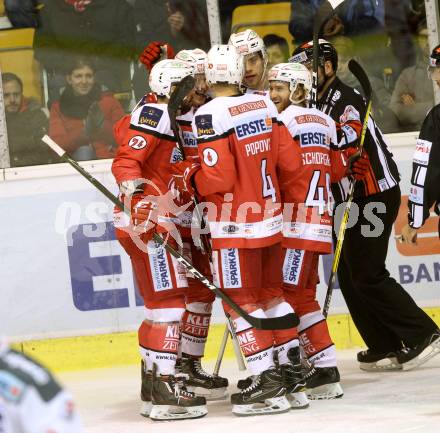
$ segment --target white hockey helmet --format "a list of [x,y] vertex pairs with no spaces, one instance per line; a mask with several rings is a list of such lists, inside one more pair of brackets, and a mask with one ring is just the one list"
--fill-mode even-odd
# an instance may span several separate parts
[[244,68],[243,57],[238,52],[236,48],[232,45],[216,45],[218,44],[212,46],[207,55],[205,73],[208,84],[224,83],[241,85],[244,73]]
[[228,43],[235,46],[240,54],[244,56],[250,54],[261,52],[266,67],[268,59],[266,49],[263,40],[253,29],[247,29],[241,32],[231,34]]
[[308,99],[312,88],[312,80],[311,75],[307,67],[299,63],[281,63],[274,66],[269,70],[268,77],[268,81],[281,81],[289,83],[289,87],[291,92],[289,98],[291,102],[295,103],[302,102],[293,99],[293,95],[299,83],[303,85],[305,92],[305,99]]
[[170,59],[160,61],[153,66],[149,76],[149,85],[151,89],[156,95],[161,96],[170,97],[171,87],[172,85],[181,81],[184,77],[194,74],[194,67],[189,64],[189,63],[178,60]]
[[207,54],[206,52],[198,48],[194,49],[188,50],[182,50],[177,53],[175,57],[175,60],[183,61],[188,63],[194,67],[194,74],[200,74],[205,73],[205,65]]

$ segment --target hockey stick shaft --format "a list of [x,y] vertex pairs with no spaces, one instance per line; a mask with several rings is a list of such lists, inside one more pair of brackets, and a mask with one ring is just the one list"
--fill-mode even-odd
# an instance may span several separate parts
[[[239,306],[223,291],[210,282],[208,278],[201,273],[181,254],[164,241],[157,233],[153,233],[153,239],[167,250],[182,266],[204,285],[211,290],[228,305],[239,315],[245,319],[250,325],[258,329],[268,330],[281,329],[287,329],[296,326],[299,322],[298,317],[291,313],[281,317],[273,318],[257,318],[250,315]],[[100,182],[89,173],[72,158],[56,143],[48,136],[46,135],[41,139],[58,154],[60,158],[71,165],[84,177],[108,198],[113,204],[126,213],[130,215],[130,210],[126,209],[121,201],[114,195]]]
[[225,326],[225,330],[219,350],[213,374],[218,376],[221,364],[224,356],[225,350],[229,335],[231,335],[231,340],[233,347],[239,370],[240,371],[245,371],[246,367],[241,350],[237,336],[234,330],[233,324],[231,319],[228,315],[227,318],[228,322]]
[[226,316],[228,321],[227,326],[229,330],[234,351],[238,366],[240,372],[241,371],[245,371],[246,367],[241,350],[238,338],[235,332],[234,325],[232,320],[230,316]]
[[[168,112],[170,120],[171,128],[173,130],[181,156],[185,161],[186,157],[184,147],[184,142],[180,128],[177,121],[177,113],[184,99],[194,87],[195,83],[193,76],[187,76],[176,86],[170,97],[168,105]],[[203,252],[207,252],[209,257],[212,257],[211,245],[205,233],[201,234],[202,250]],[[203,216],[200,211],[199,204],[197,199],[194,195],[193,199],[194,207],[196,213],[197,219],[202,227],[204,221]]]
[[220,346],[215,366],[213,373],[214,375],[218,376],[225,351],[229,335],[229,329],[227,324],[226,323],[224,332]]
[[[327,318],[332,297],[332,296],[341,254],[351,207],[353,200],[356,181],[354,178],[351,182],[349,192],[340,227],[339,226],[338,236],[333,259],[332,267],[323,308],[323,316]],[[359,147],[360,154],[362,154],[372,106],[372,90],[370,82],[365,72],[359,64],[353,60],[350,60],[349,65],[350,71],[354,74],[361,84],[367,99],[367,106],[361,132]]]

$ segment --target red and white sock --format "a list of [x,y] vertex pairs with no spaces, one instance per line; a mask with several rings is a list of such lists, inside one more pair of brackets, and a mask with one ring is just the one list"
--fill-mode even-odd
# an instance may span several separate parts
[[320,310],[303,315],[300,318],[300,322],[298,329],[301,347],[306,357],[313,363],[315,367],[323,368],[324,367],[334,367],[337,365],[336,360],[336,350],[329,333],[327,323]]
[[212,303],[194,302],[186,305],[186,309],[182,317],[181,324],[181,345],[180,350],[183,356],[188,355],[192,357],[203,357],[211,318]]
[[163,375],[175,375],[175,364],[180,342],[180,322],[184,309],[182,308],[165,308],[163,309],[155,309],[149,310],[148,317],[153,320],[146,319],[142,324],[139,330],[139,338],[140,352],[146,364],[147,369],[151,369],[154,363],[157,365],[157,373]]
[[[279,363],[281,365],[290,362],[287,356],[287,353],[290,348],[299,346],[298,334],[296,326],[293,328],[273,331],[274,341],[274,349],[277,354]],[[282,301],[264,310],[267,318],[271,318],[280,317],[290,313],[294,313],[293,308],[286,301]]]
[[[252,327],[245,319],[238,317],[233,320],[236,334],[241,348],[242,353],[246,360],[248,368],[252,375],[257,375],[270,368],[274,367],[273,356],[273,343],[274,339],[272,331],[259,330]],[[267,318],[262,309],[259,309],[250,313],[251,316],[261,318]]]

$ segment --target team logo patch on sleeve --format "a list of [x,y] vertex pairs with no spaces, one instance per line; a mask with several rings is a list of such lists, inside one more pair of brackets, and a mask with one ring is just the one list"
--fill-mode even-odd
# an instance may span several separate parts
[[218,155],[216,151],[214,149],[210,148],[205,148],[203,151],[203,160],[206,165],[210,167],[213,167],[218,161]]
[[138,135],[133,137],[129,140],[128,145],[132,148],[136,150],[140,150],[146,147],[147,146],[147,142],[145,138],[142,136]]
[[197,129],[197,134],[198,136],[215,135],[215,132],[213,126],[212,119],[212,115],[210,114],[206,114],[204,115],[199,115],[195,116],[195,122]]
[[157,127],[161,118],[163,114],[163,110],[160,109],[156,107],[148,106],[144,106],[146,107],[143,107],[139,116],[138,123],[140,125],[147,125],[153,128]]
[[352,120],[359,121],[360,117],[359,113],[354,106],[350,105],[347,105],[345,109],[343,114],[340,117],[340,123],[345,123],[349,121],[354,121]]

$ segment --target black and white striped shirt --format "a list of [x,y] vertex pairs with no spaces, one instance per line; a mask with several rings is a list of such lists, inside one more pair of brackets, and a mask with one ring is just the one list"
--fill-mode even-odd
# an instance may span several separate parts
[[[333,118],[338,126],[338,145],[340,149],[358,146],[362,129],[362,123],[365,117],[366,105],[365,101],[358,91],[346,85],[336,77],[318,103],[318,108]],[[364,181],[356,181],[354,197],[358,198],[373,195],[392,188],[398,185],[400,178],[397,167],[388,148],[383,135],[371,115],[364,143],[364,149],[368,155],[370,163],[370,169]],[[332,185],[332,191],[336,202],[341,202],[347,199],[350,182],[348,178],[344,178],[341,182]]]
[[440,216],[440,103],[430,111],[424,121],[417,141],[416,148],[413,159],[413,168],[411,178],[411,186],[408,204],[409,209],[408,216],[408,220],[411,227],[416,228],[420,228],[429,216],[431,207],[435,204],[434,209]]

